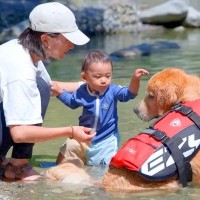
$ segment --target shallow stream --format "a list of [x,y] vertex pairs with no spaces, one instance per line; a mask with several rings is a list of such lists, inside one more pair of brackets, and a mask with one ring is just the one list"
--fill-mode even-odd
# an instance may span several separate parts
[[[150,71],[151,75],[143,78],[142,79],[140,91],[138,96],[135,100],[125,103],[118,103],[119,115],[119,127],[121,134],[121,145],[129,138],[138,133],[150,125],[139,120],[133,112],[133,109],[144,95],[147,82],[150,77],[157,72],[165,68],[175,66],[179,66],[188,72],[196,74],[200,74],[200,49],[199,45],[200,37],[200,30],[195,30],[184,30],[186,31],[175,30],[160,32],[153,32],[134,34],[127,34],[97,37],[91,38],[91,42],[83,47],[77,47],[67,55],[64,61],[56,61],[51,63],[48,70],[53,79],[65,81],[75,81],[80,80],[80,66],[84,55],[89,51],[95,49],[102,49],[109,53],[133,44],[150,43],[162,40],[173,41],[178,43],[181,47],[180,49],[168,50],[163,52],[155,53],[150,56],[138,58],[126,59],[113,62],[114,67],[113,82],[123,85],[127,85],[134,70],[142,67]],[[124,193],[126,192],[114,193],[108,192],[99,186],[73,185],[64,185],[51,181],[39,181],[31,183],[1,183],[0,188],[0,199],[8,200],[9,199],[21,199],[25,200],[40,199],[52,199],[88,200],[93,199],[97,200],[108,199],[112,200],[116,199],[135,200],[133,199],[142,200],[170,200],[174,199],[179,200],[195,200],[199,199],[200,193],[200,186],[196,185],[191,185],[187,188],[181,188],[176,191],[161,190],[142,192]],[[52,98],[45,120],[44,125],[51,126],[65,126],[70,124],[74,125],[78,123],[78,119],[81,109],[71,110],[62,105],[56,98]],[[33,160],[38,164],[46,159],[54,161],[60,145],[64,141],[62,140],[53,141],[46,143],[35,145]],[[95,179],[100,180],[106,170],[98,167],[89,167],[85,170]],[[44,171],[45,169],[35,166],[40,172]],[[42,145],[46,145],[46,149],[42,149]]]

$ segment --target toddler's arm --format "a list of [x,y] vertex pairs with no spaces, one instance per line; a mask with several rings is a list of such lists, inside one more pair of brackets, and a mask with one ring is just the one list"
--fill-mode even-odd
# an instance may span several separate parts
[[140,85],[140,80],[141,76],[145,75],[149,75],[149,72],[147,70],[143,69],[136,69],[133,75],[132,76],[131,81],[129,87],[130,92],[134,94],[138,94],[139,89]]

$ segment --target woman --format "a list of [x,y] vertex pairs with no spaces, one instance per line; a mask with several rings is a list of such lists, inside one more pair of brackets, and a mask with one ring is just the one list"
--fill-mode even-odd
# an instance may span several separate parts
[[[32,169],[28,162],[32,155],[33,146],[35,142],[41,142],[61,137],[68,137],[76,139],[78,141],[89,141],[93,138],[95,134],[87,134],[92,130],[85,127],[77,126],[53,128],[41,127],[48,104],[50,95],[51,80],[44,66],[42,61],[49,57],[60,60],[63,59],[65,54],[76,45],[81,45],[85,44],[90,40],[77,27],[74,15],[67,7],[57,2],[51,2],[38,5],[32,11],[29,16],[30,26],[22,32],[18,39],[15,39],[5,43],[0,46],[0,118],[0,160],[2,176],[11,179],[33,180],[40,177],[39,173]],[[69,83],[57,82],[60,86],[72,91],[78,88],[78,83]],[[12,146],[12,159],[5,159],[7,153]]]

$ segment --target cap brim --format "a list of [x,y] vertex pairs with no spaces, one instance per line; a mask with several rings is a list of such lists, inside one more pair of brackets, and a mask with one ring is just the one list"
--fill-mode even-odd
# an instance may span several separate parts
[[61,34],[71,42],[76,45],[83,45],[89,42],[90,39],[83,33],[79,30],[79,29],[75,31],[70,33],[63,33]]

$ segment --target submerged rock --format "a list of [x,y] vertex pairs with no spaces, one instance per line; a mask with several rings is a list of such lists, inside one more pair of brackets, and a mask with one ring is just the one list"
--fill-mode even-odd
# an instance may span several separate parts
[[114,52],[110,54],[111,59],[116,61],[121,59],[124,58],[131,58],[145,56],[149,56],[153,53],[159,53],[166,50],[173,49],[179,49],[180,47],[180,45],[178,43],[170,41],[159,41],[152,44],[144,43],[136,45],[132,45],[126,48],[121,49]]

